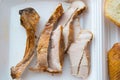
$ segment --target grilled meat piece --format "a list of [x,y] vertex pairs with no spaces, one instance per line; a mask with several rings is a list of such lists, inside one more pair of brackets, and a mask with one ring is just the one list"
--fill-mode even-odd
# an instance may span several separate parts
[[73,24],[74,18],[83,12],[86,8],[85,4],[81,1],[76,1],[74,2],[73,2],[66,12],[64,14],[58,23],[58,25],[62,25],[63,27],[63,32],[65,44],[65,52],[66,52],[70,45],[73,41],[74,39],[74,37],[73,32],[74,34],[73,29]]
[[63,28],[64,27],[61,26],[57,27],[56,31],[55,29],[53,33],[52,32],[51,41],[50,45],[51,44],[49,55],[48,58],[49,62],[49,66],[48,71],[52,73],[61,72],[62,72],[62,68],[64,59],[64,42],[63,35],[62,30],[63,32]]
[[34,55],[35,46],[36,42],[35,43],[36,39],[35,38],[36,28],[39,21],[39,17],[40,18],[37,12],[32,8],[26,8],[24,9],[19,11],[20,16],[21,26],[22,24],[25,29],[27,34],[26,46],[25,53],[23,58],[16,66],[11,68],[11,76],[13,79],[17,79],[20,78],[22,74],[26,68],[30,63]]
[[80,30],[82,30],[80,26],[80,20],[78,16],[76,19],[75,17],[75,20],[73,22],[73,28],[74,36],[73,34],[74,38],[73,40],[75,40],[72,42],[76,41],[79,34]]
[[62,16],[64,10],[63,9],[62,4],[59,4],[52,15],[51,16],[47,23],[46,24],[44,29],[41,34],[38,44],[37,51],[37,63],[35,67],[36,68],[31,68],[31,70],[36,71],[44,71],[48,69],[48,57],[49,47],[51,35],[53,30],[54,30],[55,26],[55,25],[60,17]]
[[[72,4],[70,7],[63,15],[60,19],[60,21],[59,21],[57,26],[62,25],[63,25],[63,29],[64,39],[66,43],[66,49],[64,47],[64,46],[60,49],[62,49],[67,50],[67,49],[70,45],[72,41],[73,42],[74,37],[73,34],[74,33],[73,30],[73,22],[75,17],[79,15],[77,14],[80,14],[85,8],[84,2],[83,4],[81,1],[77,1],[73,3]],[[58,42],[58,43],[54,41],[59,40],[59,38],[58,39],[56,38],[58,37],[60,36],[55,36],[57,37],[55,38],[54,36],[54,38],[52,37],[53,38],[51,42],[52,47],[53,46],[55,42],[57,44],[54,46],[55,47],[50,49],[51,51],[49,54],[49,58],[50,62],[49,60],[49,66],[48,71],[53,73],[56,72],[62,72],[62,65],[60,65],[61,63],[59,60],[58,62],[59,58],[58,58],[60,53],[57,53],[61,50],[59,49],[56,50],[57,46],[63,45],[63,43],[59,45],[60,42]],[[61,58],[62,56],[62,59],[59,59],[63,62],[64,59],[63,58],[64,54],[63,53],[66,51],[62,51],[61,55],[62,54]],[[57,32],[56,33],[57,35]]]
[[86,78],[88,76],[89,72],[90,65],[89,56],[88,44],[91,42],[93,35],[90,31],[85,30],[81,30],[78,36],[78,37],[74,43],[72,43],[68,51],[69,57],[70,57],[71,67],[72,75],[79,77]]

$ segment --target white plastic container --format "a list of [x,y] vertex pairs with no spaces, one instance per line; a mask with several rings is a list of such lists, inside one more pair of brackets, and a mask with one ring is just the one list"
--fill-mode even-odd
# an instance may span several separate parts
[[[10,76],[10,67],[15,65],[21,60],[23,55],[24,55],[25,44],[26,38],[26,34],[24,29],[20,24],[18,11],[21,9],[28,7],[32,7],[36,9],[36,10],[40,15],[41,16],[40,23],[39,23],[43,30],[43,28],[52,11],[53,11],[59,2],[63,3],[64,9],[67,9],[69,5],[69,3],[65,3],[64,0],[0,0],[0,45],[1,56],[0,59],[0,80],[12,80]],[[120,39],[118,38],[120,31],[119,32],[120,29],[116,27],[113,26],[116,26],[109,21],[104,18],[104,11],[103,9],[104,5],[104,1],[100,0],[83,0],[86,4],[88,7],[87,11],[80,17],[80,22],[81,26],[83,29],[87,29],[93,32],[94,36],[91,45],[91,71],[89,76],[87,80],[108,80],[107,67],[106,55],[108,50],[111,48],[114,43],[120,41]],[[22,80],[82,80],[82,79],[72,76],[70,72],[70,64],[68,56],[66,54],[65,60],[64,67],[62,75],[56,75],[52,76],[51,74],[44,73],[40,73],[32,72],[27,69],[23,75],[22,78]]]

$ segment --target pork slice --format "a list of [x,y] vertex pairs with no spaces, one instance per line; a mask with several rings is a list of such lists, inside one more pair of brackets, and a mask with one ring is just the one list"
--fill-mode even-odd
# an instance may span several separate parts
[[47,24],[46,24],[44,29],[40,36],[39,43],[38,41],[37,54],[37,63],[35,67],[36,68],[31,68],[31,70],[36,71],[43,71],[47,70],[48,66],[48,56],[49,46],[51,35],[52,32],[55,27],[55,25],[60,17],[61,17],[63,13],[63,9],[62,4],[59,4],[52,15],[51,16],[48,21]]
[[67,51],[70,45],[73,41],[74,40],[73,31],[73,24],[74,18],[80,14],[84,11],[86,7],[85,4],[81,1],[77,1],[73,2],[66,12],[64,14],[58,23],[58,25],[63,25],[63,31],[65,46],[65,53]]
[[52,33],[51,40],[51,44],[50,51],[48,57],[49,64],[48,67],[49,65],[48,71],[52,73],[61,72],[62,72],[62,68],[64,57],[64,41],[62,31],[63,30],[62,26],[60,26]]
[[83,53],[82,46],[79,46],[81,45],[76,42],[75,42],[73,43],[72,43],[68,51],[68,54],[70,59],[71,67],[72,75],[76,75],[78,71],[79,63],[83,55]]
[[73,28],[74,36],[73,34],[74,38],[74,41],[72,42],[76,41],[77,38],[81,29],[80,25],[80,21],[78,16],[76,19],[75,17],[75,20],[73,22]]
[[90,65],[89,56],[88,44],[91,42],[93,34],[89,31],[85,30],[81,30],[78,37],[74,43],[72,43],[68,51],[69,56],[71,64],[71,69],[72,75],[79,77],[86,78],[87,77],[89,72],[89,66],[90,68],[89,63]]
[[67,26],[63,28],[63,33],[64,37],[65,47],[64,51],[66,52],[70,45],[73,41],[74,39],[74,35],[73,37],[74,33],[73,29],[74,31],[72,21],[74,20],[72,20],[66,25]]
[[36,30],[38,22],[39,22],[39,18],[40,18],[37,12],[32,8],[26,8],[24,9],[19,11],[21,24],[25,29],[27,34],[26,47],[23,59],[14,67],[11,68],[11,76],[13,79],[17,79],[20,78],[23,73],[28,65],[29,65],[34,56],[34,53],[37,41],[36,39],[36,35],[34,34],[36,34]]
[[68,22],[71,18],[71,17],[76,10],[76,7],[75,9],[73,8],[67,8],[69,9],[65,12],[64,13],[60,19],[57,25],[60,26],[58,25],[62,25],[64,27]]
[[88,77],[90,70],[90,60],[88,55],[89,53],[88,54],[86,50],[85,53],[83,55],[79,69],[79,71],[77,75],[75,76],[83,78],[84,79]]

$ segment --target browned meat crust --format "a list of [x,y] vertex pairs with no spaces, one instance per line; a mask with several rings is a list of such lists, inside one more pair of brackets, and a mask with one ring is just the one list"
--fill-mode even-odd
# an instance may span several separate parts
[[63,33],[65,45],[65,51],[66,53],[71,43],[73,42],[74,38],[73,24],[74,19],[86,9],[86,8],[85,4],[81,1],[76,1],[74,2],[73,2],[66,12],[64,14],[60,20],[58,24],[58,25],[62,25],[63,27]]
[[27,34],[26,46],[25,53],[23,58],[16,66],[11,68],[11,76],[13,79],[17,79],[21,77],[22,74],[31,61],[34,55],[33,53],[35,48],[35,34],[37,25],[39,21],[39,17],[40,18],[37,12],[32,8],[26,8],[24,9],[19,11],[20,16],[21,26],[22,24],[25,29]]
[[62,15],[63,13],[63,9],[62,4],[59,4],[52,15],[51,16],[46,25],[45,26],[45,27],[41,35],[38,43],[37,52],[37,64],[35,68],[31,68],[31,70],[36,71],[43,71],[47,70],[48,66],[48,51],[50,40],[51,34],[53,30],[55,27],[55,25],[58,20]]

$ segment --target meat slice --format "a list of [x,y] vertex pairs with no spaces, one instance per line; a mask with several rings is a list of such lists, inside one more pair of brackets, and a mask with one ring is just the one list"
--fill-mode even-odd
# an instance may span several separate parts
[[73,22],[73,28],[74,36],[73,34],[74,38],[74,41],[72,42],[76,41],[77,38],[81,29],[80,24],[80,20],[78,16],[76,19],[75,17],[75,20]]
[[36,64],[35,68],[31,68],[31,70],[36,71],[43,71],[47,70],[48,66],[48,54],[49,46],[51,35],[52,32],[55,27],[55,25],[58,20],[62,15],[64,10],[63,9],[62,4],[59,4],[52,15],[51,16],[46,25],[45,26],[45,27],[41,35],[38,43],[37,52],[37,66]]
[[78,69],[79,71],[77,77],[79,77],[83,78],[83,79],[88,77],[90,70],[90,61],[89,56],[90,58],[89,53],[87,49],[88,49],[88,45],[86,49],[85,47],[84,55],[83,53],[82,59],[80,63],[80,65]]
[[32,8],[26,8],[24,9],[19,11],[20,17],[21,25],[23,25],[23,26],[26,30],[27,35],[26,46],[25,53],[23,58],[16,66],[11,68],[11,76],[13,79],[17,79],[21,77],[22,74],[31,61],[34,55],[34,53],[36,42],[35,36],[36,30],[37,25],[39,21],[39,17],[40,18],[37,12]]
[[120,43],[115,43],[111,49],[109,50],[108,54],[107,58],[108,56],[108,65],[109,79],[112,80],[120,80]]
[[65,44],[65,52],[66,52],[70,45],[73,41],[74,38],[73,33],[73,29],[72,25],[73,27],[73,22],[74,18],[80,14],[84,11],[86,7],[84,3],[81,1],[77,1],[73,2],[66,12],[64,14],[60,20],[58,24],[59,25],[63,25],[63,32]]
[[51,40],[51,44],[50,42],[51,45],[49,54],[48,58],[49,62],[49,66],[48,71],[52,73],[61,72],[62,72],[62,68],[64,57],[64,41],[62,32],[63,30],[63,28],[64,27],[61,26],[57,27],[57,29],[52,33]]
[[89,57],[89,53],[88,46],[89,48],[88,44],[91,42],[93,35],[90,31],[85,30],[81,30],[78,37],[74,43],[72,43],[68,51],[68,52],[70,58],[71,66],[72,75],[79,77],[86,78],[88,76],[89,72],[90,65],[88,64],[90,64]]

